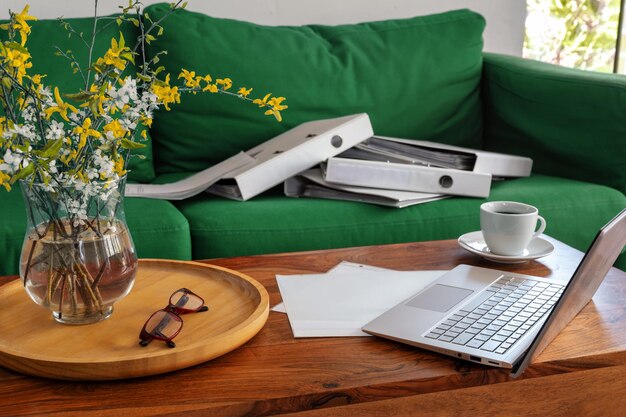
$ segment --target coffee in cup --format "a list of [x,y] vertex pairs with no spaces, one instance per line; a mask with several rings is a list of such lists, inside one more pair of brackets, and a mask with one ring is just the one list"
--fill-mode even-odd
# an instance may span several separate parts
[[[544,218],[539,216],[537,207],[522,203],[507,201],[495,201],[482,204],[480,208],[480,219],[481,229],[485,242],[492,253],[497,255],[512,256],[521,256],[531,240],[538,236],[545,230],[546,222]],[[536,231],[538,220],[541,223]]]

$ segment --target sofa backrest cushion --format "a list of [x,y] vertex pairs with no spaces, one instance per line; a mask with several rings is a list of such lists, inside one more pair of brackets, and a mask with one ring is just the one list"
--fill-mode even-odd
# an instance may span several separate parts
[[626,76],[574,69],[512,56],[486,53],[484,57],[484,75],[482,83],[482,93],[484,109],[485,148],[492,151],[523,155],[533,158],[533,171],[544,175],[558,176],[607,185],[626,193]]
[[[253,88],[250,97],[262,97],[267,93],[287,98],[282,124],[270,119],[256,105],[240,102],[237,98],[208,93],[184,96],[169,112],[160,111],[156,116],[152,131],[157,173],[201,170],[243,150],[249,149],[303,122],[363,112],[368,113],[376,133],[382,135],[432,140],[463,146],[477,147],[481,145],[481,108],[479,94],[482,60],[482,33],[485,23],[480,15],[468,10],[460,10],[422,17],[338,26],[325,26],[271,27],[233,20],[216,18],[180,9],[163,21],[164,35],[146,48],[149,57],[162,50],[168,50],[159,61],[175,79],[182,68],[215,78],[231,77],[235,86]],[[168,3],[148,6],[145,11],[155,22],[169,11]]]
[[[73,18],[63,20],[70,24],[76,33],[69,37],[69,33],[57,19],[51,20],[28,21],[32,28],[26,46],[31,56],[32,68],[28,69],[28,74],[47,74],[42,83],[51,88],[57,86],[62,94],[75,93],[86,87],[79,73],[73,74],[69,60],[61,56],[57,56],[55,47],[59,47],[64,52],[71,50],[83,69],[88,68],[89,50],[78,34],[82,33],[88,43],[91,39],[91,34],[93,30],[93,18]],[[92,61],[103,55],[111,45],[111,38],[117,38],[122,33],[127,43],[132,47],[138,35],[138,31],[132,23],[124,22],[120,27],[116,23],[114,17],[107,17],[99,21],[99,28],[106,27],[97,36],[92,55]],[[155,178],[152,156],[152,142],[147,140],[145,148],[137,149],[132,152],[136,155],[142,155],[144,158],[130,157],[128,180],[133,181],[147,182]],[[0,40],[7,40],[7,32],[3,30],[0,34]],[[131,74],[136,71],[133,67],[126,70]],[[36,10],[31,9],[30,14],[36,15]]]

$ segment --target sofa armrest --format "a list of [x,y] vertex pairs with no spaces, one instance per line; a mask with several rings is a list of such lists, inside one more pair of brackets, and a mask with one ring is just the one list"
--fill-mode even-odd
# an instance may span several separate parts
[[534,161],[533,172],[564,177],[607,185],[626,193],[626,75],[606,74],[566,68],[521,58],[485,52],[481,86],[484,116],[484,143],[486,149],[531,157]]

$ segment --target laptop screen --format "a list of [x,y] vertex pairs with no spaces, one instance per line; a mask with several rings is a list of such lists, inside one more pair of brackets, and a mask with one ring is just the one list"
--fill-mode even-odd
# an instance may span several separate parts
[[553,308],[542,327],[529,348],[513,368],[511,375],[516,378],[525,370],[533,359],[540,354],[543,350],[581,310],[591,299],[600,285],[613,264],[626,244],[626,208],[599,231],[590,247],[564,290],[562,295]]

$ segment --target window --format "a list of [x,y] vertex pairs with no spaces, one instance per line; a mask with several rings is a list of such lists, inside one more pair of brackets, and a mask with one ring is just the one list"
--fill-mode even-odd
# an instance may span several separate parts
[[617,36],[620,31],[624,34],[624,4],[626,0],[527,0],[526,35],[524,45],[523,56],[530,58],[565,66],[596,71],[626,73],[626,36]]

